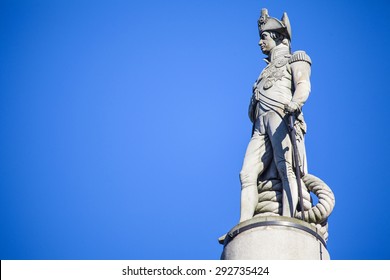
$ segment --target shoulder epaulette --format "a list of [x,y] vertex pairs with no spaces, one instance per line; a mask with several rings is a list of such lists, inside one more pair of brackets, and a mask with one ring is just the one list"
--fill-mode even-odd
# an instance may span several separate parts
[[290,64],[298,61],[304,61],[310,64],[311,65],[312,63],[310,57],[303,51],[297,51],[293,53],[289,60],[289,62]]

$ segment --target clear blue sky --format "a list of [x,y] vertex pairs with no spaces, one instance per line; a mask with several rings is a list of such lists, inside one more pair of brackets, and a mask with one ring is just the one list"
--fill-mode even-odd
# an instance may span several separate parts
[[386,1],[262,1],[258,0],[136,1],[31,1],[0,1],[0,259],[219,259],[222,249],[216,240],[238,222],[240,187],[238,176],[251,131],[247,110],[252,85],[265,64],[258,43],[257,20],[263,7],[268,8],[271,16],[280,18],[286,10],[292,25],[292,50],[305,50],[312,59],[312,93],[303,109],[308,124],[307,145],[309,172],[323,179],[336,194],[336,206],[329,220],[329,251],[333,259],[390,259],[390,221],[388,201],[390,194],[389,157],[390,131],[389,104],[389,51],[390,9]]

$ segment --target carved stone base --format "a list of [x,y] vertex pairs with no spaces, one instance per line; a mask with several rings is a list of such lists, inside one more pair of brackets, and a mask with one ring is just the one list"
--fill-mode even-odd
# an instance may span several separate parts
[[323,237],[314,226],[301,220],[287,217],[277,216],[268,217],[255,217],[236,226],[227,234],[224,243],[224,249],[221,258],[223,260],[329,260],[330,256],[326,248],[326,244]]

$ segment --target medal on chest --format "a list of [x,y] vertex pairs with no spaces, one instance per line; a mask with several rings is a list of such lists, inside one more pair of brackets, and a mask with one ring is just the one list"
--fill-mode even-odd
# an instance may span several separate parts
[[270,89],[274,84],[276,81],[281,80],[285,76],[284,71],[288,62],[288,58],[283,57],[269,64],[262,72],[260,78],[260,84],[262,80],[263,82],[263,89],[266,90]]

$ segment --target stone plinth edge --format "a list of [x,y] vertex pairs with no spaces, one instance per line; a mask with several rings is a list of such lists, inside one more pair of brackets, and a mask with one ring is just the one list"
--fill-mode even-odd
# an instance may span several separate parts
[[224,243],[224,248],[221,259],[230,260],[258,259],[271,260],[284,260],[288,259],[307,260],[323,260],[330,259],[323,236],[318,232],[317,228],[304,221],[292,218],[280,216],[269,216],[267,217],[255,217],[237,225],[227,234]]

